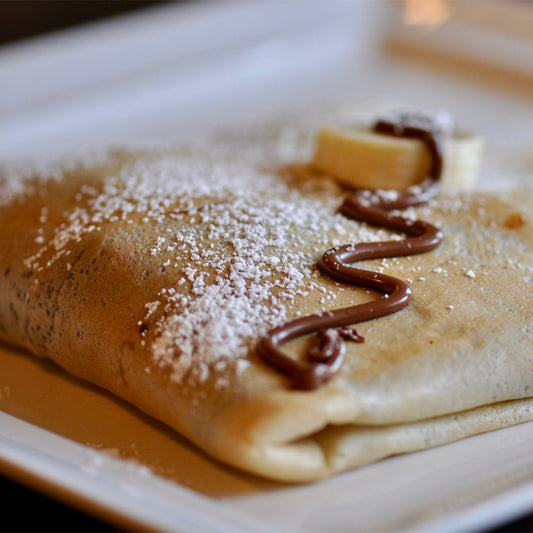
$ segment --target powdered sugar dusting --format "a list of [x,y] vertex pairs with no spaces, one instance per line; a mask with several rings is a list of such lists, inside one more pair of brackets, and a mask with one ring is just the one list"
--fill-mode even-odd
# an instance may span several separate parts
[[[236,359],[242,361],[258,338],[270,328],[286,320],[288,311],[297,296],[304,296],[317,286],[319,275],[315,268],[316,261],[326,248],[341,242],[347,231],[360,231],[361,237],[374,238],[377,233],[354,223],[347,224],[345,219],[335,213],[334,205],[326,203],[313,196],[305,197],[277,176],[247,165],[228,163],[219,166],[204,162],[160,158],[134,165],[128,172],[134,182],[126,185],[124,191],[130,205],[150,197],[150,205],[143,208],[146,216],[161,221],[164,216],[171,217],[178,230],[157,237],[150,253],[161,257],[162,265],[174,265],[180,274],[174,286],[164,287],[153,302],[147,304],[146,320],[156,309],[162,309],[156,324],[157,333],[152,343],[154,358],[158,364],[171,367],[173,379],[179,380],[190,371],[198,381],[205,381],[209,377],[208,367],[222,360]],[[154,178],[148,183],[139,178],[146,173]],[[139,198],[133,199],[144,187],[148,187]],[[166,192],[169,175],[171,188]],[[179,168],[180,178],[174,181]],[[241,362],[237,368],[246,368]],[[174,173],[169,170],[174,164]]]

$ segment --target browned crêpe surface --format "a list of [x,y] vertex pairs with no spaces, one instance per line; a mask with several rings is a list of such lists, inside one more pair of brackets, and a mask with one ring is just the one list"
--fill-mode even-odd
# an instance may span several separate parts
[[[440,196],[424,207],[407,209],[406,216],[423,218],[440,226],[446,238],[442,247],[424,255],[366,262],[366,266],[411,282],[413,301],[400,313],[356,326],[366,341],[362,344],[347,343],[346,361],[340,374],[320,390],[305,392],[291,390],[285,378],[260,361],[253,350],[259,337],[272,327],[298,316],[375,299],[368,291],[332,282],[317,271],[315,263],[326,249],[337,244],[402,237],[346,219],[336,212],[344,192],[330,180],[282,166],[287,137],[275,137],[262,145],[253,138],[157,152],[114,155],[104,164],[24,178],[6,174],[0,184],[0,338],[40,356],[52,359],[65,370],[105,388],[167,424],[218,459],[251,472],[288,481],[309,481],[392,454],[420,449],[533,418],[532,377],[533,234],[531,230],[532,194],[520,193],[519,200],[485,193]],[[299,358],[307,338],[285,348]],[[305,149],[290,153],[305,158]]]

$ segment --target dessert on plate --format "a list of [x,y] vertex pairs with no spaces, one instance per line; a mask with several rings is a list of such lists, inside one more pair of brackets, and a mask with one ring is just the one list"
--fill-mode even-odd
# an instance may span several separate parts
[[473,178],[480,155],[479,138],[450,130],[448,122],[415,113],[389,113],[362,128],[352,128],[341,111],[309,121],[287,120],[172,147],[115,150],[94,161],[32,172],[5,168],[0,175],[0,339],[55,362],[67,371],[113,393],[171,427],[218,460],[260,476],[291,482],[311,481],[395,454],[418,450],[533,419],[532,358],[533,237],[530,220],[533,196],[527,192],[497,194],[476,190]]

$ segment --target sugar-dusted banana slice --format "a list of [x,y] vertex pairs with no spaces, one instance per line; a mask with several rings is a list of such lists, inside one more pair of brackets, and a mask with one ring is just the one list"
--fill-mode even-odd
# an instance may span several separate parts
[[[314,167],[319,171],[334,177],[347,186],[358,188],[403,190],[423,180],[430,168],[430,154],[421,141],[414,139],[401,138],[375,133],[364,127],[350,129],[329,127],[323,127],[318,133],[313,161]],[[459,190],[471,189],[475,184],[479,170],[483,143],[480,137],[470,134],[455,134],[444,139],[443,146],[443,173],[441,179],[442,189]]]

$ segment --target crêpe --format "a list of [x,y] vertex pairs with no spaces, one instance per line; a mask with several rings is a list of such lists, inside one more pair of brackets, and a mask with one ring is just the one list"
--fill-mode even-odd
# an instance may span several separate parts
[[[516,195],[475,192],[439,195],[426,205],[406,210],[405,216],[427,220],[442,228],[444,242],[437,250],[416,256],[369,261],[360,266],[401,278],[410,284],[414,295],[406,310],[355,326],[365,343],[346,343],[346,357],[340,373],[315,391],[295,390],[285,376],[263,362],[256,353],[257,342],[268,330],[293,318],[375,299],[373,292],[331,281],[315,267],[325,250],[339,244],[402,238],[396,234],[345,218],[337,212],[345,192],[329,177],[317,175],[304,164],[310,159],[308,133],[294,128],[269,129],[267,133],[218,138],[174,149],[115,152],[94,164],[48,169],[36,173],[6,170],[0,181],[0,338],[38,356],[52,359],[65,370],[110,391],[167,424],[218,460],[261,476],[286,481],[310,481],[394,454],[418,450],[533,419],[533,234],[529,217],[533,216],[533,194],[524,192]],[[300,357],[308,338],[283,347],[295,357]]]

